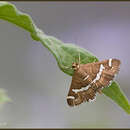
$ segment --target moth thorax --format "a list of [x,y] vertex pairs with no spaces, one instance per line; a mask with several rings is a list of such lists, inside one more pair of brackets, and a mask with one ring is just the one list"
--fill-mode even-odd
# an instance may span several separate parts
[[80,65],[79,64],[74,62],[73,64],[72,62],[72,67],[75,71],[79,69]]

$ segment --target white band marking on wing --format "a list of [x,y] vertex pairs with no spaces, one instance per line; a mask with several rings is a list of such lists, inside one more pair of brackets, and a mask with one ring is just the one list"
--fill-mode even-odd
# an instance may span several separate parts
[[88,85],[87,86],[80,89],[72,89],[72,91],[76,93],[82,91],[87,90],[90,86],[90,84]]
[[67,96],[67,99],[75,99],[75,97],[73,96]]
[[94,99],[90,100],[92,99],[89,99],[89,102],[94,102],[96,100],[96,96],[95,95]]
[[112,64],[112,59],[110,57],[109,61],[109,65],[111,68]]
[[88,75],[82,80],[84,81],[88,79],[89,75]]
[[[99,72],[98,72],[96,77],[90,84],[85,87],[83,87],[79,89],[72,89],[72,91],[76,93],[82,91],[89,89],[90,86],[91,88],[91,84],[96,82],[96,81],[100,79],[103,69],[105,69],[105,68],[101,63],[100,67]],[[86,76],[85,78],[87,78]],[[89,76],[89,75],[88,74],[88,76]]]
[[96,78],[91,82],[93,83],[97,82],[96,81],[100,79],[103,69],[105,69],[105,68],[101,63],[100,67],[99,72],[98,71]]

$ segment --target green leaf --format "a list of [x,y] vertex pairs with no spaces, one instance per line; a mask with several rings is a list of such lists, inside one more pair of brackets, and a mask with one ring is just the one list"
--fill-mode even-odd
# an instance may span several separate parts
[[114,82],[111,84],[112,85],[103,89],[103,93],[114,101],[121,107],[129,114],[130,114],[130,105],[127,99],[124,95],[119,86],[116,82]]
[[[17,25],[18,26],[24,29],[29,32],[30,32],[32,38],[37,41],[40,41],[54,56],[55,57],[59,67],[62,71],[71,76],[73,75],[73,70],[69,67],[71,67],[72,63],[76,61],[80,53],[81,64],[84,64],[94,62],[99,60],[93,55],[93,54],[88,51],[73,44],[65,43],[55,38],[56,37],[49,36],[44,33],[38,28],[36,26],[32,20],[30,16],[17,10],[15,6],[7,2],[0,2],[0,19],[2,19]],[[113,82],[110,87],[105,87],[107,88],[103,89],[103,93],[111,99],[121,107],[129,114],[130,114],[130,106],[126,97],[125,96],[117,83]]]
[[7,95],[5,90],[0,88],[0,104],[1,104],[11,101],[9,97]]
[[15,6],[6,2],[1,2],[0,5],[0,18],[8,21],[21,27],[32,33],[32,32],[36,32],[35,31],[34,27],[35,28],[34,24],[33,24],[31,19],[30,16],[29,16],[26,14],[22,13],[15,8]]
[[79,54],[80,52],[81,63],[88,63],[96,61],[98,61],[98,59],[89,52],[82,48],[80,48],[77,46],[73,44],[67,44],[67,43],[65,44],[59,40],[58,40],[55,38],[51,36],[47,36],[47,35],[41,33],[40,36],[38,33],[38,35],[40,38],[41,43],[51,51],[51,52],[55,57],[57,61],[59,67],[62,71],[71,76],[73,75],[73,71],[70,67],[72,66],[72,63],[76,61],[77,58],[78,60]]

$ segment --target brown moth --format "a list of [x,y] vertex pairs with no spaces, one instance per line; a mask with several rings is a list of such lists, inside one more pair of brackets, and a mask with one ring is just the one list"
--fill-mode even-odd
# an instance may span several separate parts
[[72,68],[74,69],[74,73],[72,77],[72,81],[71,84],[67,98],[67,102],[69,106],[73,106],[78,105],[84,102],[88,101],[88,102],[92,101],[96,98],[96,94],[97,92],[101,94],[102,92],[102,88],[109,86],[115,76],[115,74],[119,71],[120,61],[121,60],[115,59],[110,59],[108,60],[103,60],[105,61],[91,63],[85,64],[76,63],[72,63]]

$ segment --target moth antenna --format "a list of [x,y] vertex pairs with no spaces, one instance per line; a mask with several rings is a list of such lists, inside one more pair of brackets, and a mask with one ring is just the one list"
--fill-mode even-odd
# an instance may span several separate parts
[[74,60],[75,58],[74,62],[79,63],[78,59],[75,55],[75,57]]
[[66,69],[74,69],[72,67],[64,66],[62,63],[62,67]]
[[77,47],[78,55],[78,60],[77,58],[78,62],[77,62],[79,66],[80,64],[80,52],[78,48]]

